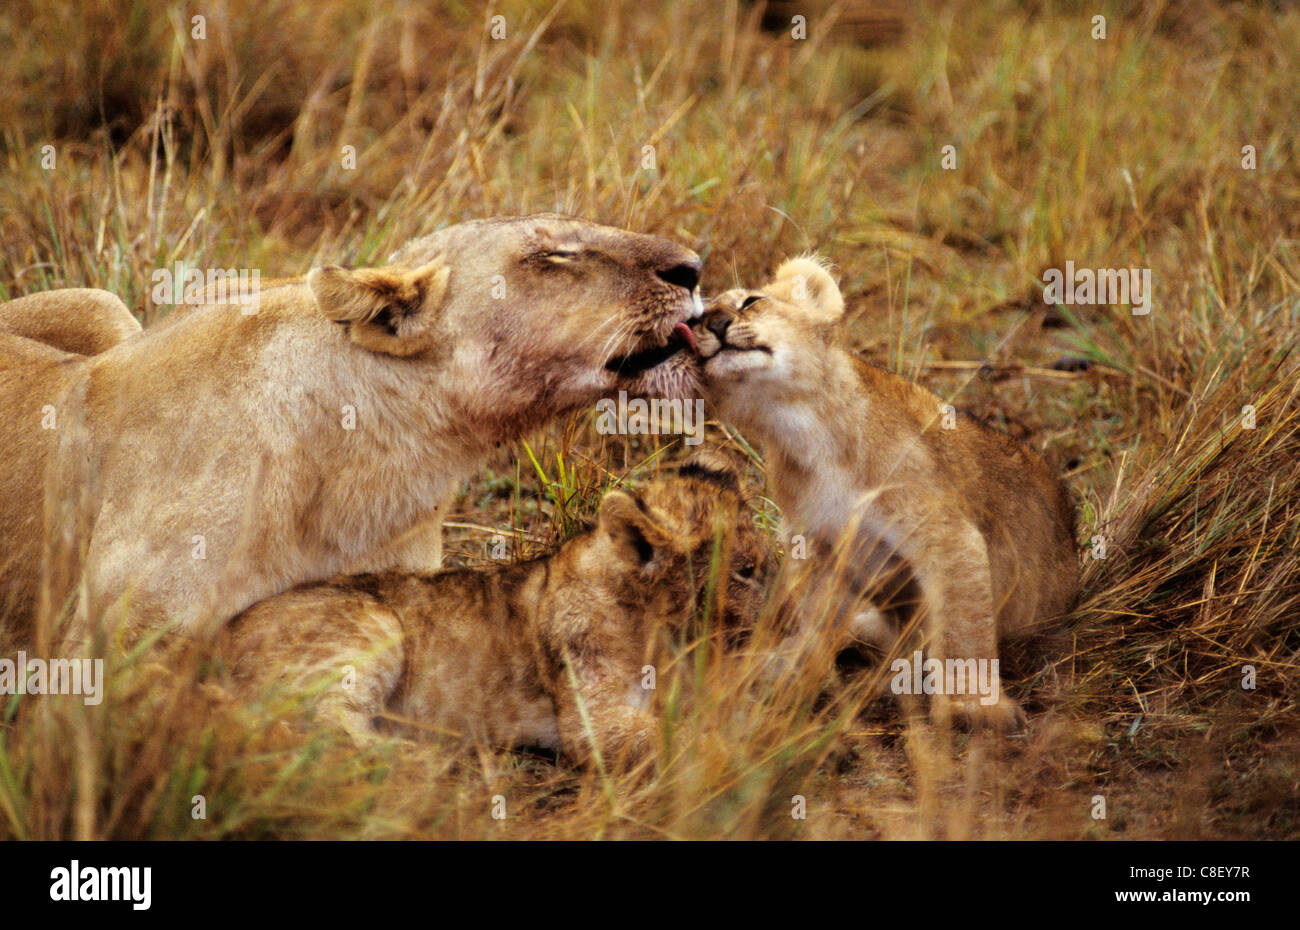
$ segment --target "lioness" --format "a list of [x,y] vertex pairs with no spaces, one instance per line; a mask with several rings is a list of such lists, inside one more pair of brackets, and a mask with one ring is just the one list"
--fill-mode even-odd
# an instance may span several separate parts
[[[73,587],[82,586],[77,627],[82,635],[110,611],[138,628],[212,629],[250,604],[299,583],[351,570],[435,561],[427,552],[403,553],[407,540],[425,550],[431,516],[465,476],[495,449],[612,391],[669,396],[686,392],[694,369],[678,355],[690,334],[683,322],[699,314],[697,255],[670,241],[555,215],[468,222],[408,243],[381,269],[316,268],[304,281],[261,290],[258,312],[246,316],[239,306],[212,305],[174,316],[89,358],[44,348],[0,366],[0,448],[0,633],[29,633],[44,575],[52,578],[49,606],[61,608]],[[58,540],[78,558],[73,571],[41,552],[46,538]]]
[[[835,341],[834,330],[845,306],[835,281],[819,261],[802,257],[782,264],[772,282],[758,290],[733,290],[716,297],[695,327],[705,395],[720,417],[754,434],[765,444],[768,474],[791,533],[804,534],[818,547],[810,562],[819,596],[836,599],[853,614],[852,632],[860,639],[886,649],[895,641],[904,612],[851,604],[854,597],[892,573],[893,591],[912,589],[919,600],[928,654],[965,675],[981,660],[997,659],[997,636],[1024,630],[1069,608],[1078,590],[1073,504],[1062,482],[1041,457],[1016,440],[952,409],[927,389],[859,360]],[[935,705],[942,716],[954,710],[965,718],[1001,725],[1021,722],[1018,703],[1003,694],[993,666],[997,701],[986,706],[987,695],[941,694]]]
[[606,762],[637,761],[653,748],[655,729],[645,668],[658,662],[668,637],[681,632],[703,598],[716,540],[720,540],[724,623],[735,628],[752,622],[758,613],[768,546],[741,497],[737,476],[706,453],[683,465],[677,476],[655,481],[640,495],[611,490],[602,499],[596,524],[547,556],[498,568],[451,571],[431,576],[402,573],[350,576],[298,587],[258,603],[233,620],[216,644],[235,693],[248,697],[270,694],[308,699],[317,717],[363,741],[374,735],[377,716],[392,718],[402,734],[449,730],[503,747],[529,745],[558,750],[580,762],[595,748]]

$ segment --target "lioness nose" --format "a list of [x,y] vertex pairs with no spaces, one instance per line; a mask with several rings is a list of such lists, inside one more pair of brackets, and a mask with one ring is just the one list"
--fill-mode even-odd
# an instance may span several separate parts
[[659,269],[655,272],[662,280],[693,292],[699,281],[701,263],[697,257],[687,261],[683,261],[666,268]]
[[720,313],[713,313],[705,322],[706,328],[710,331],[721,341],[723,340],[731,321],[729,317]]

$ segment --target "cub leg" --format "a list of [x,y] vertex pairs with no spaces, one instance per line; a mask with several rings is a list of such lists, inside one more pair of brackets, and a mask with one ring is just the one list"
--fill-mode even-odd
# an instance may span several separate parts
[[229,655],[240,691],[253,698],[274,689],[291,700],[302,700],[314,707],[317,722],[343,730],[360,746],[378,739],[373,720],[382,713],[400,683],[406,659],[400,622],[395,612],[372,600],[305,592],[301,603],[291,606],[280,604],[265,610],[259,604],[235,621],[235,627],[222,651]]
[[975,525],[963,516],[943,508],[926,506],[899,493],[882,494],[873,505],[867,528],[890,543],[910,565],[920,590],[925,656],[943,662],[940,691],[932,697],[932,713],[941,724],[952,714],[966,723],[1003,729],[1016,729],[1023,725],[1024,716],[1017,702],[1006,693],[994,664],[999,656],[991,570],[986,541]]

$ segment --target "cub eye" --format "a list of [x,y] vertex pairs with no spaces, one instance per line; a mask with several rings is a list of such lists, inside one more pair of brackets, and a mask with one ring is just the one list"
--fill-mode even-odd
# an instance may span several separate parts
[[536,257],[542,260],[558,263],[570,262],[577,259],[580,254],[578,251],[568,250],[548,250],[536,253]]
[[751,564],[740,567],[736,573],[738,577],[748,580],[754,576],[756,571],[756,567],[754,564]]
[[763,295],[749,295],[743,301],[739,309],[744,309],[756,302],[763,299]]

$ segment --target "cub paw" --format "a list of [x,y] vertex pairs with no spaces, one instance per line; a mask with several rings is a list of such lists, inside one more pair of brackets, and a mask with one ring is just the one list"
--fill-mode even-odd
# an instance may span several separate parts
[[950,724],[971,731],[983,730],[1009,734],[1023,731],[1027,724],[1027,717],[1017,701],[1003,692],[994,703],[989,705],[983,704],[977,695],[954,696],[933,702],[932,713],[936,723],[943,725]]

